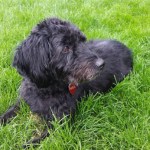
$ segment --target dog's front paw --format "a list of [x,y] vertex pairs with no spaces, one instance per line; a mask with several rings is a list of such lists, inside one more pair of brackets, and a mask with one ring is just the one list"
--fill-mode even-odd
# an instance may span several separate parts
[[6,115],[2,115],[1,117],[0,115],[0,125],[6,124],[5,123],[6,121],[5,116]]
[[41,141],[42,140],[49,136],[49,133],[47,129],[42,133],[43,134],[39,137],[37,137],[30,140],[22,146],[24,149],[27,149],[31,147],[31,144],[34,148],[39,145]]
[[34,148],[39,145],[40,141],[41,140],[37,138],[35,139],[29,140],[28,142],[22,145],[22,148],[25,149],[29,149],[31,146],[31,144],[33,148]]

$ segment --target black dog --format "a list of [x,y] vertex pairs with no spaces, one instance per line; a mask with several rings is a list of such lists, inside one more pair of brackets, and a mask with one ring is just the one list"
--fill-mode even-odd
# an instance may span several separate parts
[[[60,120],[65,114],[66,116],[73,115],[76,109],[77,100],[81,99],[83,95],[88,95],[90,91],[94,93],[99,92],[107,92],[117,84],[114,83],[122,81],[127,74],[132,70],[132,56],[130,50],[124,45],[116,41],[109,40],[103,41],[94,41],[86,42],[86,38],[78,28],[68,22],[62,21],[53,17],[52,19],[46,19],[35,27],[27,38],[17,49],[14,59],[13,65],[23,77],[20,92],[20,96],[30,107],[32,112],[36,113],[46,120],[48,127],[52,127],[50,121],[54,120],[54,115]],[[12,106],[7,112],[0,117],[0,122],[5,123],[10,118],[16,115],[17,110],[19,109],[20,99],[16,105]],[[40,138],[34,139],[28,143],[36,143],[47,136],[49,135],[47,129]]]

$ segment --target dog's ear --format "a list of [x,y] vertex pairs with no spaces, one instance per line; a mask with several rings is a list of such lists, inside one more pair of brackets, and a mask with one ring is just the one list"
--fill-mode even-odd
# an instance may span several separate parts
[[52,50],[51,45],[49,40],[46,36],[42,36],[34,34],[31,34],[27,39],[23,41],[21,45],[19,46],[18,47],[15,54],[13,64],[14,67],[17,68],[18,72],[23,76],[30,79],[32,82],[36,83],[37,86],[42,87],[43,87],[49,84],[50,80],[49,79],[52,75],[50,71],[50,61]]

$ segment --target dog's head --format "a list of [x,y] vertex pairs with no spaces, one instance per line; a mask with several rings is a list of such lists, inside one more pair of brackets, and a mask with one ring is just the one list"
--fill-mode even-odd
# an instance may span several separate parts
[[72,81],[78,82],[82,80],[90,80],[99,72],[99,68],[103,66],[103,59],[98,58],[96,54],[89,50],[85,43],[86,39],[84,35],[77,27],[70,23],[65,21],[62,21],[56,18],[50,18],[52,19],[47,19],[38,24],[31,32],[27,39],[23,41],[16,51],[14,59],[13,66],[17,68],[18,72],[23,76],[30,79],[33,82],[39,87],[45,87],[57,81],[73,82]]

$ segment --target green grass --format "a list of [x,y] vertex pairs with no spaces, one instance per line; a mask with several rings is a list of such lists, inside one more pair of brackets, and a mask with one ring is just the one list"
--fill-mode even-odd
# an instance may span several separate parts
[[[109,93],[105,95],[101,94],[93,95],[89,96],[88,100],[83,100],[79,105],[73,124],[67,121],[61,125],[57,122],[53,122],[55,129],[50,131],[51,135],[43,141],[37,149],[40,150],[120,150],[150,150],[150,49],[150,10],[149,8],[150,4],[149,0],[73,0],[23,0],[0,0],[0,114],[6,111],[7,108],[14,103],[17,96],[21,78],[16,71],[11,65],[16,45],[21,41],[26,38],[33,26],[35,26],[43,18],[56,16],[63,19],[71,21],[78,26],[86,35],[88,39],[102,39],[113,38],[121,41],[133,50],[134,58],[134,72]],[[27,105],[23,103],[19,114],[7,126],[0,126],[0,150],[12,150],[21,149],[21,145],[26,142],[26,140],[32,137],[32,132],[36,129],[38,132],[42,126],[34,120]]]

